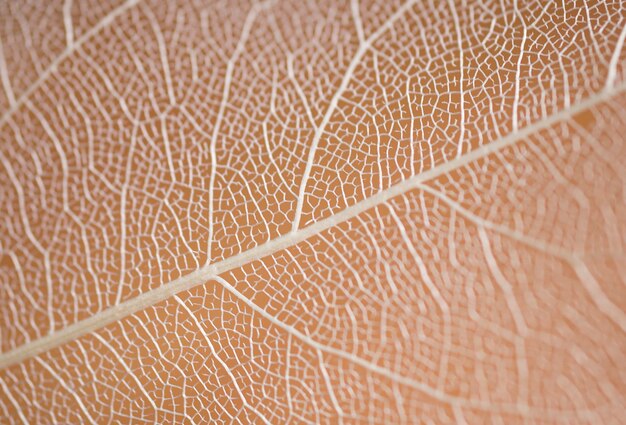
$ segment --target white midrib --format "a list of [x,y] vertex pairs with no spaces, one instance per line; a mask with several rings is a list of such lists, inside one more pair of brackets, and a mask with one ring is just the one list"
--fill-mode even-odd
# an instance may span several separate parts
[[102,311],[86,319],[79,321],[51,334],[24,344],[10,351],[0,354],[0,369],[4,368],[74,340],[84,335],[106,326],[134,313],[170,298],[176,294],[190,289],[211,280],[227,271],[238,268],[252,261],[257,260],[294,245],[352,218],[395,197],[419,188],[421,183],[452,171],[514,144],[537,132],[550,127],[596,105],[597,105],[626,90],[626,83],[593,95],[581,102],[487,145],[478,148],[462,156],[432,168],[411,178],[402,181],[331,216],[308,226],[289,233],[251,249],[216,263],[202,267],[195,271],[122,303]]

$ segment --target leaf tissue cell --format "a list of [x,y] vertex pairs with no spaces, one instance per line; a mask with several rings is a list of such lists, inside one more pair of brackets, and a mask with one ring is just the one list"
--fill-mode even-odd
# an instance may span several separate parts
[[626,6],[623,0],[268,0],[1,0],[0,35],[0,422],[10,424],[207,424],[621,424],[626,408]]

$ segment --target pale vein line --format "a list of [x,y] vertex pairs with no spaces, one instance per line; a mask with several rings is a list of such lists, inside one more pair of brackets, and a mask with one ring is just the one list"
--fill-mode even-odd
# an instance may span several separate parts
[[115,358],[119,364],[136,384],[140,392],[144,395],[156,414],[160,409],[156,405],[154,401],[147,391],[145,387],[124,359],[108,341],[103,338],[100,334],[96,333],[94,336],[102,345],[108,349]]
[[444,388],[444,377],[447,376],[449,354],[452,347],[452,317],[448,304],[436,285],[432,280],[424,262],[412,241],[404,224],[398,216],[391,203],[385,203],[386,206],[396,226],[400,232],[402,239],[419,271],[420,278],[431,294],[442,313],[443,317],[443,346],[440,361],[439,374],[440,378],[436,386],[440,390]]
[[75,40],[72,45],[67,47],[60,55],[56,57],[44,71],[39,76],[32,85],[28,87],[8,110],[3,113],[0,119],[0,127],[4,125],[8,120],[21,106],[35,90],[39,88],[57,69],[61,62],[71,55],[75,51],[103,29],[110,25],[115,19],[129,9],[137,4],[141,0],[128,0],[112,11],[101,20],[93,27],[79,38]]
[[83,413],[92,424],[96,424],[96,423],[89,413],[89,412],[79,396],[63,379],[62,377],[57,374],[53,368],[40,358],[36,358],[37,362],[53,376],[53,378],[57,380],[60,386],[66,390],[74,399]]
[[149,8],[145,6],[144,12],[148,18],[156,39],[159,51],[160,59],[165,81],[168,98],[170,102],[170,105],[176,105],[176,100],[170,70],[166,44],[164,36],[157,19]]
[[568,252],[558,247],[541,240],[529,236],[505,226],[496,223],[476,215],[443,193],[425,184],[415,184],[416,188],[432,195],[444,202],[452,209],[460,214],[478,227],[488,229],[542,252],[567,261],[571,261],[573,257],[573,253]]
[[417,188],[424,182],[450,172],[512,145],[535,133],[554,125],[626,91],[626,84],[622,84],[609,91],[603,91],[592,96],[583,101],[498,140],[478,148],[462,156],[441,164],[409,179],[404,180],[329,217],[301,229],[296,232],[291,232],[261,245],[216,263],[207,265],[195,271],[138,296],[123,303],[106,309],[84,320],[74,323],[59,331],[27,343],[0,355],[0,369],[4,368],[64,344],[146,308],[170,298],[174,295],[204,283],[223,273],[296,244],[354,217],[395,197]]
[[[515,87],[513,104],[512,121],[512,127],[513,131],[517,131],[519,124],[519,114],[520,90],[520,86],[523,82],[520,80],[521,74],[521,70],[522,62],[524,55],[524,51],[525,45],[527,38],[527,27],[524,22],[520,14],[520,19],[522,22],[523,30],[523,34],[520,48],[520,52],[517,63],[516,67],[515,82]],[[520,13],[517,10],[517,5],[516,8],[516,13]]]
[[[527,417],[535,416],[545,419],[546,417],[561,418],[568,416],[568,411],[547,409],[543,410],[532,409],[529,405],[505,403],[500,404],[476,399],[468,399],[448,394],[442,389],[434,388],[424,383],[392,370],[382,367],[355,354],[321,343],[295,328],[281,321],[260,307],[240,292],[226,280],[218,276],[214,280],[250,308],[271,323],[316,350],[319,357],[321,352],[330,354],[358,365],[367,370],[401,384],[417,390],[427,395],[452,406],[467,407],[487,411],[496,411],[500,412],[520,414]],[[322,374],[327,375],[326,371],[322,369]],[[330,385],[325,375],[326,384]],[[320,359],[323,368],[323,359]],[[334,406],[339,409],[338,403]]]
[[[127,210],[126,206],[132,169],[135,148],[137,139],[138,121],[135,119],[130,138],[130,144],[129,149],[126,155],[126,164],[123,183],[121,188],[119,216],[120,228],[120,270],[119,274],[120,278],[116,299],[116,303],[120,303],[125,285],[123,280],[126,274],[126,246],[127,242],[126,227],[126,220]],[[138,118],[140,109],[138,108],[135,118]]]
[[518,401],[521,405],[527,403],[529,387],[529,370],[527,360],[527,352],[525,342],[529,330],[511,284],[501,271],[497,261],[494,256],[486,229],[479,226],[478,231],[480,241],[483,248],[483,253],[488,269],[503,293],[505,297],[505,301],[513,317],[514,322],[518,332],[514,342],[516,353],[516,362],[518,370]]
[[458,406],[454,406],[453,408],[453,412],[455,420],[456,420],[457,424],[462,425],[468,425],[468,424],[464,416],[462,411]]
[[463,39],[461,31],[461,26],[455,5],[454,0],[448,0],[448,5],[451,10],[454,23],[459,51],[459,89],[460,97],[459,104],[460,108],[459,131],[459,139],[457,149],[457,156],[461,156],[463,152],[464,141],[465,137],[465,102],[464,95],[465,97],[464,88],[464,62]]
[[74,32],[72,14],[72,6],[73,0],[65,0],[63,6],[63,18],[66,36],[66,41],[67,49],[72,49],[74,42]]
[[609,63],[609,67],[605,89],[610,90],[614,86],[617,75],[617,70],[618,64],[626,39],[626,24],[624,24],[621,32],[615,47],[613,54]]
[[233,383],[234,387],[242,402],[244,408],[248,408],[258,415],[261,420],[266,424],[270,424],[270,421],[254,408],[248,401],[241,388],[237,379],[232,372],[232,368],[230,368],[226,362],[222,359],[213,345],[211,339],[207,333],[205,328],[200,320],[186,303],[179,297],[175,295],[174,298],[177,303],[183,308],[201,334],[205,341],[213,356],[225,371],[228,376]]
[[599,284],[583,260],[577,257],[571,264],[587,292],[596,306],[616,324],[620,327],[623,332],[626,332],[626,314],[608,298]]
[[15,411],[14,411],[19,417],[23,424],[28,425],[29,423],[22,410],[20,405],[17,401],[12,394],[10,388],[6,384],[3,379],[0,378],[0,386],[3,389],[4,393],[12,404]]
[[292,398],[290,380],[291,382],[290,373],[290,359],[292,339],[292,335],[288,334],[287,340],[286,355],[284,356],[285,362],[285,377],[286,395],[288,407],[288,416],[285,422],[290,424],[293,414],[293,403]]
[[328,107],[319,126],[317,127],[312,140],[307,159],[302,179],[300,183],[294,217],[292,225],[292,232],[298,231],[300,224],[306,191],[307,186],[312,169],[316,154],[317,148],[332,115],[337,107],[339,100],[347,88],[354,75],[355,70],[360,63],[362,58],[376,40],[388,30],[392,27],[393,23],[415,4],[416,0],[410,0],[405,3],[379,27],[380,28],[360,44],[345,73],[338,88],[331,99]]
[[0,79],[7,98],[9,103],[9,108],[15,108],[17,103],[12,86],[4,54],[4,50],[2,41],[0,38]]
[[354,20],[358,38],[360,43],[363,43],[365,40],[364,30],[360,13],[360,7],[359,0],[351,0],[351,9],[352,15]]
[[[574,270],[591,299],[599,309],[603,313],[622,329],[626,333],[626,314],[608,298],[595,278],[583,260],[578,252],[568,252],[558,247],[509,228],[484,219],[475,215],[444,194],[426,185],[417,183],[416,187],[440,199],[480,228],[489,229],[504,236],[522,243],[537,250],[561,259],[570,265]],[[524,324],[524,334],[528,331]],[[516,314],[521,317],[519,310]]]
[[[4,155],[0,153],[0,164],[2,164],[17,196],[19,216],[22,225],[27,238],[33,245],[38,252],[43,256],[44,260],[45,277],[47,289],[47,297],[48,297],[46,309],[49,316],[49,329],[54,330],[54,313],[52,305],[52,297],[53,290],[51,282],[51,274],[50,253],[39,241],[32,232],[32,227],[27,213],[26,202],[26,198],[23,187],[14,170],[11,163]],[[53,335],[52,331],[49,335]]]
[[[324,360],[322,349],[318,346],[316,351],[319,363],[319,367],[327,389],[332,404],[339,418],[338,421],[339,424],[343,424],[345,414],[338,401],[329,376]],[[294,329],[290,327],[290,330]]]
[[294,61],[295,59],[293,53],[289,52],[287,55],[287,66],[288,76],[296,91],[301,100],[306,112],[306,114],[311,124],[314,126],[316,125],[314,117],[306,96],[304,92],[295,75],[294,66]]
[[238,42],[230,58],[227,63],[226,73],[224,79],[224,85],[220,104],[210,140],[210,148],[211,168],[208,193],[209,197],[208,219],[209,231],[207,244],[208,248],[207,264],[212,261],[211,254],[214,230],[213,226],[214,192],[217,169],[217,141],[221,129],[221,125],[229,99],[230,93],[230,88],[235,64],[242,53],[251,31],[254,22],[261,11],[269,6],[272,2],[268,1],[256,5],[251,8],[244,22]]

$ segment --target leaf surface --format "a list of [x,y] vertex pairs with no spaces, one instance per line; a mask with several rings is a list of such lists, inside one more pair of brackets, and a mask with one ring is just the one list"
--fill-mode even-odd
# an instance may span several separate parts
[[276,2],[130,2],[93,7],[81,1],[30,8],[12,3],[1,25],[3,87],[1,133],[0,345],[0,414],[7,421],[41,423],[111,422],[434,423],[617,423],[625,405],[626,315],[625,268],[626,133],[624,80],[626,12],[621,2],[317,2]]

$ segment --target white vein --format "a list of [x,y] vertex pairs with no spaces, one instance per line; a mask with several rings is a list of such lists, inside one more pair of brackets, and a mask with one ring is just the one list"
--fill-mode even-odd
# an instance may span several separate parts
[[[520,404],[498,403],[477,399],[470,399],[449,395],[443,389],[435,388],[401,373],[382,367],[351,352],[347,352],[329,345],[321,343],[295,328],[281,321],[260,307],[240,292],[226,280],[217,276],[213,279],[229,292],[255,312],[274,325],[317,351],[320,364],[324,362],[319,353],[326,353],[348,361],[378,375],[382,376],[423,393],[435,399],[453,406],[474,408],[484,411],[515,413],[530,417],[535,416],[545,419],[549,417],[562,419],[567,417],[570,412],[562,410],[553,410],[549,409],[541,410],[533,409],[529,406]],[[341,412],[337,402],[333,401],[333,405]],[[328,377],[324,377],[326,383],[329,387]],[[334,396],[329,393],[330,398]],[[322,373],[326,372],[322,368]]]
[[244,394],[242,389],[232,371],[232,368],[228,366],[218,353],[213,344],[203,325],[186,303],[178,296],[174,296],[175,301],[183,308],[203,337],[214,359],[216,359],[233,383],[235,390],[239,396],[243,404],[243,406],[251,410],[261,418],[264,423],[268,424],[271,422],[268,420],[250,404]]
[[529,383],[529,370],[527,360],[526,349],[524,339],[528,334],[529,330],[518,302],[512,286],[501,270],[491,248],[491,244],[485,228],[480,226],[478,230],[479,237],[488,269],[503,293],[509,310],[511,313],[517,330],[517,334],[515,338],[516,360],[517,364],[519,381],[519,390],[518,397],[521,405],[527,402]]
[[575,271],[587,292],[600,311],[607,315],[611,320],[621,328],[622,332],[626,332],[626,314],[616,305],[609,299],[602,289],[600,285],[583,260],[579,258],[574,258],[572,262]]
[[156,18],[149,7],[144,7],[143,10],[148,18],[156,39],[159,51],[159,55],[161,62],[161,66],[163,70],[167,93],[170,105],[176,105],[176,100],[172,81],[167,52],[167,48],[163,34],[157,19]]
[[328,373],[327,368],[324,362],[324,358],[322,350],[319,346],[316,351],[319,363],[320,370],[333,406],[338,416],[338,423],[343,425],[344,421],[343,418],[345,415],[337,399],[330,377]]
[[359,0],[351,0],[351,10],[355,25],[359,42],[361,43],[365,42],[365,38],[363,26],[361,17],[360,12],[360,7]]
[[99,334],[95,332],[94,336],[102,345],[110,351],[117,361],[131,378],[135,383],[140,392],[144,395],[148,402],[156,413],[159,410],[154,401],[145,388],[137,376],[132,370],[124,359],[115,349],[110,343]]
[[[626,84],[622,84],[609,91],[603,91],[592,96],[583,101],[500,139],[476,149],[462,156],[441,164],[409,179],[404,180],[329,217],[303,228],[272,240],[249,250],[215,263],[206,265],[195,271],[122,303],[111,307],[81,321],[72,324],[51,334],[24,344],[10,351],[0,354],[0,369],[19,362],[26,358],[32,357],[73,340],[169,298],[176,294],[202,284],[227,271],[238,268],[252,261],[259,259],[296,244],[350,219],[395,197],[417,188],[421,188],[424,182],[453,171],[508,147],[533,134],[570,118],[579,113],[609,100],[614,96],[626,92]],[[10,164],[0,156],[6,168],[10,169]],[[584,273],[583,268],[578,269]]]
[[67,47],[61,54],[57,56],[29,87],[26,89],[9,109],[3,113],[0,119],[0,127],[4,125],[9,119],[29,97],[32,93],[40,87],[58,68],[62,62],[80,47],[101,31],[108,26],[118,17],[137,4],[141,0],[128,0],[121,5],[113,10],[88,31],[84,33],[81,37],[75,40],[72,45]]
[[63,6],[63,20],[65,29],[67,49],[72,49],[74,42],[74,31],[72,15],[72,10],[73,0],[65,0]]
[[339,86],[333,96],[319,126],[316,129],[312,140],[310,146],[303,175],[300,183],[294,218],[292,224],[292,232],[296,232],[299,228],[309,179],[313,167],[318,146],[320,141],[331,118],[337,107],[339,101],[353,77],[356,69],[365,54],[371,47],[374,41],[389,30],[397,20],[401,17],[415,4],[416,0],[410,0],[405,3],[392,15],[369,37],[363,42],[359,46],[344,74]]
[[517,16],[518,15],[522,23],[523,31],[521,43],[520,48],[520,53],[518,57],[516,68],[515,79],[515,87],[513,104],[512,121],[512,129],[514,132],[518,130],[519,126],[519,111],[520,93],[521,79],[520,81],[521,73],[521,68],[524,55],[525,44],[527,39],[527,27],[521,15],[517,9],[517,3],[515,6]]
[[126,164],[123,183],[121,187],[119,219],[120,223],[120,273],[119,271],[120,280],[118,283],[118,288],[116,298],[116,303],[120,302],[122,297],[123,291],[125,287],[124,280],[126,276],[126,217],[127,213],[126,209],[127,197],[134,158],[134,154],[137,138],[138,122],[134,121],[133,127],[130,138],[130,144],[128,152],[126,156]]
[[232,80],[235,65],[242,53],[251,31],[254,22],[261,11],[270,5],[273,1],[269,1],[255,5],[251,8],[247,16],[243,25],[239,40],[227,64],[221,101],[211,137],[210,148],[211,168],[208,191],[209,195],[209,214],[208,218],[209,228],[208,243],[207,241],[209,255],[207,257],[207,265],[212,261],[210,253],[213,241],[213,235],[214,231],[213,226],[214,194],[215,182],[217,174],[217,141],[219,137],[221,129],[221,125],[229,99]]
[[0,38],[0,77],[4,91],[6,95],[11,109],[15,108],[17,103],[11,83],[5,56],[4,51],[2,40]]
[[75,391],[71,386],[70,387],[61,376],[57,374],[53,368],[40,358],[36,358],[36,361],[45,369],[59,382],[60,386],[64,389],[73,397],[80,409],[86,417],[91,424],[96,424],[79,395]]
[[605,88],[607,91],[614,87],[616,81],[617,75],[617,70],[619,63],[621,55],[626,39],[626,24],[624,24],[621,32],[612,55],[609,65],[608,73]]
[[[458,212],[482,229],[492,230],[509,238],[520,242],[539,251],[561,259],[567,263],[573,268],[586,291],[599,310],[620,327],[622,331],[626,332],[626,314],[608,298],[593,275],[589,270],[578,252],[571,253],[541,240],[523,234],[508,227],[496,224],[475,215],[444,194],[424,184],[417,184],[416,187],[435,196],[445,202],[454,210]],[[529,332],[517,305],[508,304],[515,317],[515,322],[519,332],[523,335]],[[499,283],[507,298],[513,297],[510,286],[503,280],[503,276],[499,276]],[[495,259],[487,260],[493,266]]]
[[464,59],[463,38],[461,32],[461,26],[455,4],[453,0],[448,0],[448,5],[451,11],[453,19],[459,52],[459,90],[460,96],[459,105],[460,109],[459,126],[460,126],[459,133],[459,137],[457,149],[457,156],[462,156],[465,138],[465,116],[464,83]]
[[44,265],[47,289],[47,313],[49,317],[49,328],[52,333],[55,328],[54,312],[52,304],[53,298],[53,290],[51,280],[51,271],[50,254],[39,241],[32,232],[32,228],[28,217],[25,199],[26,199],[23,187],[20,181],[17,177],[12,165],[5,155],[0,155],[0,160],[7,173],[17,195],[19,215],[23,228],[29,241],[33,244],[35,248],[44,257]]
[[384,203],[400,232],[402,239],[418,268],[421,280],[426,286],[432,297],[433,297],[443,316],[443,343],[438,374],[438,382],[437,387],[440,391],[444,388],[447,375],[447,367],[450,350],[452,346],[452,318],[450,309],[445,299],[432,279],[424,262],[413,243],[406,228],[393,207],[390,203]]
[[0,386],[3,390],[4,393],[7,397],[15,410],[14,411],[20,419],[22,423],[27,425],[30,423],[25,416],[22,410],[20,405],[13,395],[10,389],[6,384],[3,379],[0,378]]

